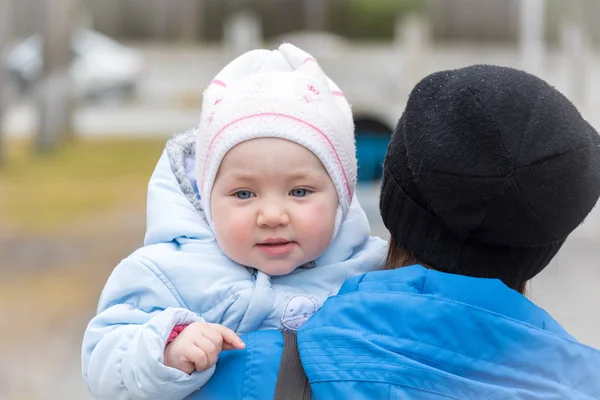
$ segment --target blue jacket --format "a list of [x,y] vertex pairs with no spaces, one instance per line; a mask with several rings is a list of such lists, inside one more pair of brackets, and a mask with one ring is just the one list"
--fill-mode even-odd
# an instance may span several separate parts
[[195,131],[176,136],[170,141],[151,178],[148,192],[147,231],[144,246],[120,263],[112,273],[101,295],[97,316],[88,324],[83,343],[83,376],[92,394],[99,399],[182,399],[207,382],[215,367],[201,373],[188,374],[163,365],[163,355],[166,341],[174,325],[204,321],[224,324],[240,334],[265,329],[296,329],[321,306],[327,297],[336,294],[346,278],[380,268],[385,256],[386,244],[382,239],[370,237],[367,217],[356,200],[327,251],[308,268],[302,267],[285,276],[271,277],[261,272],[236,264],[221,252],[210,229],[202,215],[192,174],[194,169]]
[[[298,344],[302,363],[310,381],[314,399],[408,399],[505,400],[600,399],[600,352],[578,342],[544,311],[498,280],[465,277],[428,270],[419,265],[390,271],[379,271],[348,279],[338,295],[327,300],[324,305],[298,332]],[[191,399],[254,399],[273,398],[282,346],[281,334],[277,332],[254,332],[248,340],[253,345],[240,352],[230,352],[218,362],[216,373],[208,384]],[[259,374],[265,377],[259,381],[253,378]]]
[[242,336],[247,348],[243,350],[226,351],[221,354],[214,374],[206,384],[196,392],[189,396],[186,400],[260,400],[273,399],[275,392],[284,343],[281,331],[269,330],[255,331]]

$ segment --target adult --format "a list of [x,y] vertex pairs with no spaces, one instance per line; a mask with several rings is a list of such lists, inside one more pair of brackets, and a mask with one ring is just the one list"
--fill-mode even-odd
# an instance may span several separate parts
[[[386,269],[350,278],[297,333],[299,355],[315,399],[552,399],[600,399],[600,352],[584,345],[567,333],[550,315],[525,297],[525,284],[547,266],[572,231],[584,220],[600,196],[600,137],[566,98],[544,81],[516,69],[482,65],[431,74],[414,87],[386,154],[379,209],[391,237]],[[282,352],[281,332],[255,332],[247,337],[248,349],[224,354],[212,379],[197,398],[210,398],[216,392],[223,398],[269,398],[274,395]]]

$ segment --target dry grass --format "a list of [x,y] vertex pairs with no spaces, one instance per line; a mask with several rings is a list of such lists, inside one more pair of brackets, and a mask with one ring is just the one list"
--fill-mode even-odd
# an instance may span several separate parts
[[33,153],[29,144],[21,142],[9,142],[7,162],[0,170],[0,221],[5,225],[32,232],[49,231],[58,226],[82,219],[88,216],[106,213],[119,208],[137,205],[144,207],[147,182],[160,155],[165,143],[164,139],[125,140],[111,139],[109,140],[82,140],[65,145],[52,154],[40,156]]
[[27,251],[41,254],[41,256],[25,257],[18,251],[0,252],[0,323],[0,338],[6,339],[11,326],[23,326],[22,339],[52,335],[63,330],[68,321],[93,313],[100,292],[108,276],[118,261],[139,246],[143,237],[143,220],[147,182],[162,152],[166,140],[110,140],[81,141],[67,145],[50,155],[35,156],[27,143],[10,143],[10,152],[7,162],[0,170],[0,225],[19,230],[11,239],[17,247],[24,241],[28,241]]
[[80,364],[81,339],[86,325],[92,317],[102,289],[111,271],[119,261],[142,243],[147,182],[162,151],[165,140],[112,140],[81,141],[64,146],[54,153],[43,157],[32,155],[29,144],[10,142],[8,161],[0,170],[0,343],[0,365],[11,367],[0,368],[0,398],[30,399],[50,390],[59,398],[90,398],[81,379]]

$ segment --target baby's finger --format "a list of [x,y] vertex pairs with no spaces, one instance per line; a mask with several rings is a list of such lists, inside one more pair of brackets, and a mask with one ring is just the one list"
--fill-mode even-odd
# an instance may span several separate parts
[[232,330],[222,325],[218,324],[209,324],[210,327],[222,335],[223,341],[222,348],[223,350],[240,349],[245,349],[245,344],[239,336]]
[[187,359],[194,364],[196,371],[200,372],[204,371],[209,368],[208,357],[204,350],[195,345],[189,347],[186,352]]
[[205,370],[213,366],[216,362],[221,351],[221,347],[216,345],[213,341],[208,338],[204,336],[199,336],[194,339],[194,343],[197,347],[203,351],[206,357],[206,364],[204,368]]
[[224,340],[222,334],[218,331],[214,329],[210,326],[206,326],[201,332],[202,335],[213,343],[219,352],[221,351],[223,344]]

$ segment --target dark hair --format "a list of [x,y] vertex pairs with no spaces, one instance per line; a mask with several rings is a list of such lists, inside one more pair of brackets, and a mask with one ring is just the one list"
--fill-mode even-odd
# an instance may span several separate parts
[[[383,269],[387,270],[391,270],[417,264],[429,269],[437,270],[436,266],[429,265],[419,260],[406,248],[397,244],[393,238],[390,238],[387,256]],[[526,296],[526,287],[527,281],[518,284],[509,286],[513,289]],[[463,274],[457,271],[458,274],[469,276],[471,275],[467,273]]]
[[387,270],[391,270],[407,266],[414,265],[418,264],[431,269],[431,267],[421,262],[410,252],[402,246],[397,245],[394,239],[390,238],[385,264],[383,269]]

